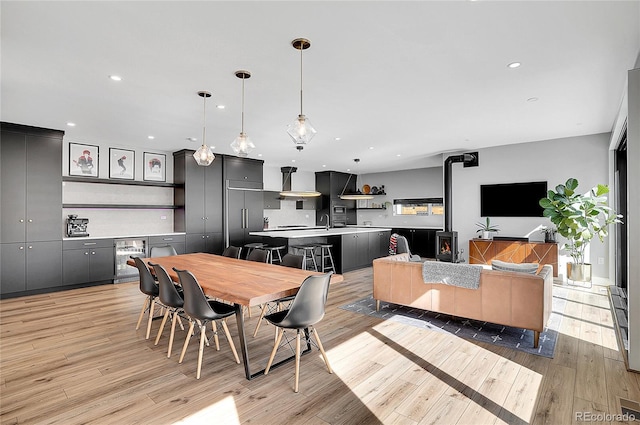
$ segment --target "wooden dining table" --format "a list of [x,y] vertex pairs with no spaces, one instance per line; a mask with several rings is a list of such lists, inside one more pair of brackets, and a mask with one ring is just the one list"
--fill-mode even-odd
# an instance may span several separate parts
[[[309,276],[323,274],[318,272],[287,267],[265,263],[261,263],[204,253],[192,253],[164,257],[144,258],[145,263],[159,264],[165,268],[173,280],[179,282],[178,275],[173,269],[188,270],[194,275],[206,295],[220,299],[234,304],[237,324],[246,378],[250,380],[254,377],[263,373],[263,370],[251,373],[249,354],[245,332],[243,307],[252,307],[288,296],[295,295],[305,278]],[[331,284],[344,281],[342,275],[332,274]],[[135,265],[134,260],[129,260],[128,264]],[[284,363],[294,357],[279,362]]]

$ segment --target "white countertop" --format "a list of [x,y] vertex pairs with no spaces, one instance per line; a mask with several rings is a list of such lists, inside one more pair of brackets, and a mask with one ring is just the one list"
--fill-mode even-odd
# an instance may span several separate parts
[[275,237],[284,238],[302,238],[311,237],[334,236],[362,233],[368,233],[382,231],[391,231],[391,228],[375,227],[346,227],[342,228],[331,228],[327,230],[324,228],[315,228],[295,230],[281,230],[271,231],[251,232],[248,234],[255,236]]
[[173,232],[169,233],[148,234],[138,235],[123,235],[101,236],[75,237],[64,237],[62,241],[84,240],[105,239],[125,239],[140,238],[158,236],[170,236],[185,235],[185,232]]

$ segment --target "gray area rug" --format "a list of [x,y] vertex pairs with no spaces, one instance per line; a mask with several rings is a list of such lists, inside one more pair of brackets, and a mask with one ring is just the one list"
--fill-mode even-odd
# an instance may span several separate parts
[[567,298],[566,289],[554,285],[553,290],[554,296],[550,318],[544,331],[540,335],[538,348],[533,348],[533,331],[462,318],[454,317],[449,315],[383,302],[378,313],[375,309],[375,300],[370,296],[340,307],[345,310],[422,328],[453,334],[469,340],[483,342],[546,357],[553,358],[559,329]]

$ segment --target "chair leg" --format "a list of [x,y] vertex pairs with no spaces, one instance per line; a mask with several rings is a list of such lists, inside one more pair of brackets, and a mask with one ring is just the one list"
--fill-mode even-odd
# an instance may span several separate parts
[[295,364],[295,377],[294,392],[298,393],[299,389],[299,380],[300,358],[300,354],[301,340],[300,331],[301,330],[297,329],[296,336],[296,341]]
[[202,324],[200,326],[200,340],[198,356],[197,373],[195,378],[200,379],[202,361],[205,338],[206,325]]
[[265,315],[268,307],[268,303],[264,303],[262,308],[261,313],[256,326],[253,336],[254,338],[256,337],[263,318]]
[[155,340],[154,345],[158,345],[159,340],[163,331],[165,324],[170,313],[170,309],[168,307],[166,310],[165,308],[165,313],[159,329]]
[[264,372],[265,375],[267,375],[273,362],[276,353],[282,339],[284,333],[284,329],[275,328],[278,330],[279,329],[280,332],[276,341]]
[[333,372],[328,360],[328,358],[321,342],[320,338],[316,329],[312,327],[311,332],[313,333],[319,349],[322,355],[326,365],[329,373],[332,374]]
[[140,313],[136,327],[136,330],[138,330],[140,326],[141,322],[148,305],[149,301],[149,296],[145,297],[145,301],[142,307],[142,309]]
[[174,339],[175,331],[176,319],[179,318],[177,311],[176,310],[173,314],[172,321],[170,337],[168,349],[167,354],[167,358],[170,358]]
[[182,363],[185,354],[191,337],[192,336],[195,323],[194,321],[190,321],[190,326],[185,340],[181,354],[179,359],[179,363]]
[[149,339],[150,335],[151,327],[155,305],[155,298],[151,300],[151,302],[149,310],[149,315],[146,334],[146,339]]
[[181,329],[182,330],[184,331],[184,327],[181,319],[179,315],[177,315],[177,319]]
[[235,345],[232,339],[226,323],[226,319],[222,319],[222,326],[226,337],[228,341],[237,364],[241,364],[236,350]]
[[217,333],[217,325],[214,319],[211,323],[212,323],[212,327],[215,345],[217,351],[219,351],[220,350],[218,334]]

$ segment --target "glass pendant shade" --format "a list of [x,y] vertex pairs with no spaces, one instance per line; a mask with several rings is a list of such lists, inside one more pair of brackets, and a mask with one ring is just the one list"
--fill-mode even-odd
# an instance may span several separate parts
[[215,160],[215,156],[211,150],[206,144],[202,144],[201,146],[193,155],[198,165],[203,166],[208,166]]
[[236,154],[241,157],[247,157],[250,152],[255,148],[255,146],[250,139],[245,133],[241,132],[239,136],[235,138],[235,140],[231,143],[231,147]]
[[296,145],[302,145],[306,144],[311,141],[317,132],[308,119],[303,115],[299,115],[297,119],[293,123],[288,126],[287,132],[293,141]]
[[210,148],[206,144],[206,98],[211,97],[211,93],[206,91],[199,91],[198,95],[203,98],[203,131],[202,144],[200,148],[193,154],[195,160],[199,166],[208,166],[215,160],[215,156]]
[[242,79],[242,83],[241,122],[241,131],[238,137],[237,136],[230,145],[235,154],[241,157],[246,157],[256,147],[244,131],[244,85],[245,79],[251,78],[251,72],[244,70],[240,70],[235,72],[236,77]]

